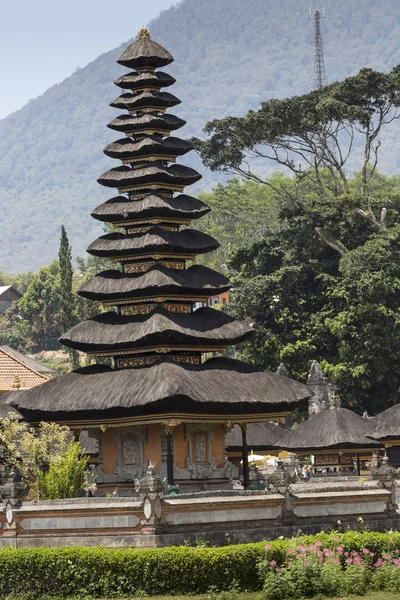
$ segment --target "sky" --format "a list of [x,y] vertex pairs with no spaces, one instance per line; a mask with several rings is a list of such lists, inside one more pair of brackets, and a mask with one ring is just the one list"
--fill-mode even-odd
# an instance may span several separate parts
[[178,0],[84,0],[0,0],[0,119],[21,107],[29,100],[38,96],[73,73],[77,67],[83,67],[98,56],[135,36],[140,28],[158,15],[160,11],[178,3]]

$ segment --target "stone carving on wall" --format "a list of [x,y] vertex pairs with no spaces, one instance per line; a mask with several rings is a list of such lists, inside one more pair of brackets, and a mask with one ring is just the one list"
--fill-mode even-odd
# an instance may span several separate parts
[[189,478],[197,480],[226,478],[231,479],[238,476],[238,470],[227,458],[222,465],[217,465],[212,455],[213,427],[211,424],[187,424],[185,427],[185,438],[188,443],[189,451],[189,455],[186,460],[186,469],[173,469],[180,472],[176,474],[181,478]]
[[[112,473],[105,473],[103,467],[102,452],[100,456],[101,462],[94,470],[97,477],[97,483],[127,483],[132,482],[143,476],[147,469],[148,463],[144,456],[144,445],[147,441],[147,431],[145,426],[137,426],[133,427],[123,427],[114,430],[113,441],[118,450],[118,459],[115,461]],[[89,435],[101,441],[101,434],[100,430],[91,430]]]

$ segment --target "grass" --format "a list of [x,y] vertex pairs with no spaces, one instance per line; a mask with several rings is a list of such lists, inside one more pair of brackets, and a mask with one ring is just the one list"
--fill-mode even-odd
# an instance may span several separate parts
[[[219,598],[222,600],[261,600],[261,592],[232,594],[229,592],[224,592],[221,594],[211,594],[188,596],[184,596],[180,595],[176,596],[154,596],[142,598],[138,598],[138,600],[211,600],[218,600]],[[400,594],[389,594],[386,592],[371,592],[364,596],[346,596],[338,598],[324,598],[324,600],[356,600],[359,598],[363,598],[363,600],[400,600]]]

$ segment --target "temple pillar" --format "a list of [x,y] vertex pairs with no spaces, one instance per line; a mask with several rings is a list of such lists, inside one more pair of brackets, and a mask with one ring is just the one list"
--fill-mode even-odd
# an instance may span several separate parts
[[174,461],[173,457],[172,442],[172,433],[171,431],[167,431],[167,477],[168,485],[172,485],[174,484],[173,461]]
[[249,485],[249,475],[248,456],[247,433],[247,423],[241,423],[240,425],[242,433],[242,451],[243,473],[243,486],[245,490]]

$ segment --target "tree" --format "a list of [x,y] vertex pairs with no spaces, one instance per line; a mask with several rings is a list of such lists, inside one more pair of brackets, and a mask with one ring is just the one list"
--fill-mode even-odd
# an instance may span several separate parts
[[[75,323],[75,295],[73,289],[73,274],[71,248],[68,239],[66,231],[63,225],[61,227],[61,235],[59,253],[60,277],[60,315],[62,331],[65,332],[71,328]],[[79,356],[76,350],[71,349],[69,352],[71,360],[72,369],[79,368]]]
[[[249,111],[245,117],[229,117],[207,123],[205,132],[213,135],[204,142],[194,137],[193,141],[204,162],[211,170],[232,172],[248,179],[265,184],[294,204],[302,203],[301,193],[304,189],[301,184],[305,183],[308,189],[320,197],[330,198],[352,193],[346,169],[349,160],[355,161],[357,149],[362,148],[359,196],[367,198],[366,208],[356,204],[354,210],[360,218],[370,222],[377,230],[385,227],[385,209],[378,214],[374,212],[371,201],[373,182],[376,172],[381,144],[379,136],[386,128],[400,117],[400,64],[387,74],[364,68],[357,75],[327,86],[322,90],[282,100],[274,99],[262,103],[259,111]],[[296,186],[282,179],[278,184],[262,174],[271,161],[286,169],[293,175]],[[340,240],[335,240],[323,226],[314,229],[321,239],[342,255],[346,249]]]
[[58,339],[61,334],[60,301],[61,293],[60,271],[58,261],[54,261],[47,267],[42,267],[37,274],[34,275],[32,281],[23,297],[18,303],[18,307],[22,319],[22,323],[26,328],[29,333],[30,342],[33,350],[52,349],[59,348]]
[[[233,272],[234,292],[230,309],[236,317],[254,322],[257,335],[241,348],[241,355],[263,368],[275,370],[281,361],[287,363],[292,376],[305,381],[311,360],[318,360],[337,386],[344,403],[354,408],[375,413],[399,401],[400,378],[399,355],[400,333],[399,325],[400,237],[400,187],[398,178],[386,178],[377,172],[376,181],[380,183],[372,202],[374,211],[379,212],[385,203],[387,209],[386,228],[376,230],[372,222],[360,220],[353,207],[366,205],[367,199],[353,194],[343,195],[332,201],[306,190],[302,191],[302,204],[294,205],[288,200],[281,201],[279,231],[269,234],[262,240],[238,250],[229,263]],[[333,238],[341,239],[347,251],[342,255],[315,236],[315,228],[323,224]],[[362,174],[348,181],[350,189],[355,188]],[[296,185],[293,179],[286,184]]]
[[68,427],[59,425],[55,423],[41,423],[37,431],[10,413],[9,417],[0,419],[0,448],[6,473],[18,472],[21,476],[22,480],[30,489],[30,494],[41,499],[60,499],[78,496],[87,485],[89,477],[87,470],[87,457],[83,456],[79,441],[75,442]]
[[[249,239],[255,241],[262,238],[268,233],[275,230],[278,226],[278,201],[275,193],[269,187],[250,181],[241,182],[237,179],[232,179],[225,185],[220,184],[210,193],[201,193],[198,197],[212,208],[211,212],[205,217],[200,220],[196,227],[214,237],[222,244],[217,251],[198,258],[200,262],[218,270],[227,270],[228,257],[241,247],[247,244]],[[277,174],[275,178],[280,179],[281,175]]]

